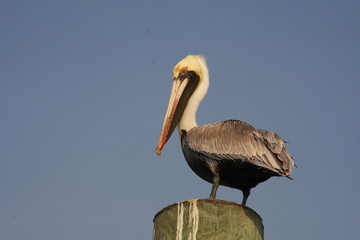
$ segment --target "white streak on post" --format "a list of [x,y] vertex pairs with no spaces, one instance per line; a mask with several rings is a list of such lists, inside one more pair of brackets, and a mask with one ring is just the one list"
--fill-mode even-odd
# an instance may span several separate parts
[[177,205],[178,205],[177,220],[177,227],[176,236],[176,240],[182,240],[183,223],[183,219],[184,209],[183,204],[182,202],[178,202]]
[[197,231],[198,231],[199,218],[199,214],[197,206],[197,199],[188,200],[189,204],[190,202],[189,209],[189,226],[192,227],[192,230],[189,235],[188,240],[196,240]]

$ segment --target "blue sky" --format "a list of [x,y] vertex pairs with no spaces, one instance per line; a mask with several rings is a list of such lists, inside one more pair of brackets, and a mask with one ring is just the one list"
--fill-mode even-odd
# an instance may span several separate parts
[[[175,132],[165,147],[161,157],[156,157],[155,150],[171,87],[171,70],[178,61],[189,54],[203,54],[207,59],[210,72],[210,89],[198,112],[198,125],[229,119],[241,119],[257,128],[277,131],[289,144],[289,148],[299,168],[293,171],[293,181],[285,178],[273,178],[253,189],[247,204],[262,216],[266,239],[360,239],[360,181],[358,177],[359,162],[360,108],[360,2],[354,1],[99,1],[0,1],[0,237],[7,240],[28,239],[32,240],[101,239],[150,239],[152,235],[153,217],[163,207],[182,200],[208,197],[212,186],[196,176],[187,165],[180,148],[179,138]],[[241,202],[242,194],[237,190],[220,186],[218,193],[218,199]]]

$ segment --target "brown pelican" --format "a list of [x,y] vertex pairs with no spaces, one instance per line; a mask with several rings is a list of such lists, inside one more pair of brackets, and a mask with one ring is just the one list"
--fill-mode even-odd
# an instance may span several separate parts
[[215,199],[217,190],[219,185],[240,189],[243,193],[242,206],[246,204],[251,188],[273,176],[285,176],[290,178],[291,169],[295,164],[287,149],[285,142],[274,131],[258,130],[243,121],[231,120],[198,126],[196,122],[196,112],[200,103],[206,94],[209,84],[209,75],[205,58],[197,55],[189,55],[178,63],[173,70],[173,84],[166,114],[155,152],[159,155],[177,125],[180,137],[182,149],[187,162],[191,169],[204,180],[213,184],[209,199]]

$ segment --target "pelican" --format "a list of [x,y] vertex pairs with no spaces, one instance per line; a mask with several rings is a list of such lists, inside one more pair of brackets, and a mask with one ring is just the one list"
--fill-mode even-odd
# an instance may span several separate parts
[[198,126],[196,122],[196,113],[200,103],[206,95],[209,85],[209,73],[205,58],[199,55],[189,55],[176,64],[173,70],[173,84],[167,110],[155,152],[160,156],[162,149],[177,126],[181,141],[182,151],[189,166],[201,179],[213,184],[209,199],[216,199],[217,188],[222,185],[241,190],[243,194],[242,206],[245,206],[251,190],[258,184],[267,180],[273,176],[285,176],[291,179],[290,175],[293,166],[296,166],[287,148],[285,141],[273,131],[259,130],[240,120],[231,120]]

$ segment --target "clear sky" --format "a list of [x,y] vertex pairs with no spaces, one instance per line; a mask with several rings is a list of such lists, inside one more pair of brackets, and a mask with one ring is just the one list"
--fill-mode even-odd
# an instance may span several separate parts
[[[198,112],[198,125],[230,119],[241,119],[257,128],[277,131],[289,144],[289,148],[299,168],[293,171],[293,181],[286,178],[273,178],[252,190],[247,204],[263,217],[266,239],[360,239],[360,181],[358,175],[360,167],[359,151],[360,147],[360,1],[198,1],[21,1],[1,0],[0,5],[0,238],[5,240],[43,240],[152,239],[153,216],[164,207],[178,201],[208,197],[212,186],[195,175],[184,160],[176,131],[165,147],[161,157],[156,156],[155,150],[170,92],[173,66],[187,54],[203,54],[207,59],[210,72],[210,89]],[[219,187],[218,199],[241,202],[242,194],[239,190]]]

